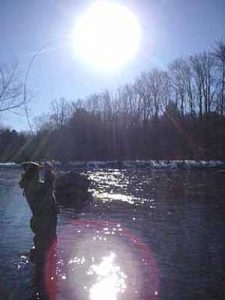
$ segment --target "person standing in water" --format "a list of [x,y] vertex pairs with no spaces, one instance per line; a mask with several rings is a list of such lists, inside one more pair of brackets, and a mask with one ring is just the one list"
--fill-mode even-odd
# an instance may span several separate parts
[[31,229],[34,233],[34,245],[30,252],[30,260],[41,268],[45,263],[47,252],[56,242],[57,237],[56,233],[58,208],[55,200],[54,193],[54,183],[55,177],[52,168],[49,164],[45,164],[45,170],[44,181],[40,181],[39,172],[40,167],[39,164],[32,162],[27,162],[22,164],[23,171],[21,180],[20,181],[20,187],[23,189],[25,198],[26,198],[32,213],[32,217],[30,221],[30,225]]

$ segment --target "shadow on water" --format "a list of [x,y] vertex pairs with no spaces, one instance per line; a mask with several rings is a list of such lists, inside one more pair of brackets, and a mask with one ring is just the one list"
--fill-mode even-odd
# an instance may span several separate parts
[[[86,174],[93,180],[92,191],[94,198],[93,203],[79,214],[72,209],[61,207],[59,218],[57,247],[51,249],[48,253],[47,263],[40,273],[37,265],[32,265],[22,253],[30,249],[32,242],[32,234],[29,228],[30,211],[17,185],[19,177],[18,170],[5,170],[1,173],[0,186],[0,218],[1,234],[0,247],[1,251],[0,262],[1,288],[17,300],[39,299],[85,299],[96,300],[107,299],[111,300],[126,299],[224,299],[225,291],[225,242],[224,238],[225,226],[225,193],[224,184],[225,174],[216,171],[152,170],[142,170],[116,170],[90,171]],[[42,290],[43,280],[47,288]],[[35,293],[46,294],[40,296]]]

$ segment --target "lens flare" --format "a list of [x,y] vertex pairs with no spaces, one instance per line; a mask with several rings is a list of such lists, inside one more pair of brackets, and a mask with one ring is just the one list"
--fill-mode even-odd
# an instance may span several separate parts
[[54,286],[51,280],[50,275],[48,270],[54,269],[51,265],[51,250],[46,265],[45,280],[50,300],[56,299],[51,295],[61,300],[68,299],[78,299],[101,300],[106,298],[110,300],[125,299],[133,300],[138,298],[152,300],[158,299],[159,291],[159,270],[152,251],[130,230],[115,222],[99,220],[80,220],[73,222],[65,227],[58,237],[58,261],[56,269],[58,268],[57,279],[57,292],[53,290]]

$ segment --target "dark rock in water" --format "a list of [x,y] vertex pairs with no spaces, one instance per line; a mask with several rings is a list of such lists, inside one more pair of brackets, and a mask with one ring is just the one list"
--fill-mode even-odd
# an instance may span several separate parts
[[56,199],[59,204],[62,204],[68,206],[72,206],[78,209],[81,209],[87,205],[91,202],[92,198],[91,194],[88,191],[90,184],[90,180],[88,180],[86,176],[76,172],[72,171],[65,173],[57,178],[55,186],[55,193]]
[[88,180],[86,176],[77,172],[71,171],[68,172],[58,177],[56,184],[57,187],[62,188],[69,185],[70,186],[72,185],[84,191],[87,191],[90,185],[90,180]]

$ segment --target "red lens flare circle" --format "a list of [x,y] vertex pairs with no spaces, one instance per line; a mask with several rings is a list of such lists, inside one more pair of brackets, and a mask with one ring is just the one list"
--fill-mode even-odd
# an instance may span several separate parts
[[[123,270],[127,275],[127,279],[128,283],[126,291],[117,298],[122,299],[147,299],[149,300],[158,299],[159,295],[159,283],[160,274],[155,257],[151,249],[136,235],[129,229],[124,227],[117,222],[100,220],[75,220],[70,224],[65,226],[58,236],[58,242],[63,241],[66,235],[70,240],[74,237],[74,241],[68,244],[63,244],[66,253],[73,253],[74,249],[73,244],[76,249],[82,248],[81,252],[85,251],[91,255],[98,252],[100,248],[95,246],[99,244],[93,242],[94,233],[98,232],[98,236],[104,237],[104,244],[107,249],[113,248],[117,249],[118,258],[122,264],[124,260]],[[44,275],[46,289],[50,300],[83,299],[85,297],[79,297],[79,292],[76,287],[81,286],[83,282],[79,284],[79,273],[74,280],[74,284],[65,280],[63,284],[56,275],[56,251],[54,244],[47,253]],[[105,234],[110,232],[114,233],[110,238],[111,244],[107,246],[108,240],[105,241]],[[75,231],[79,233],[81,238],[78,239],[74,234]],[[130,261],[125,262],[126,258],[130,258]],[[129,282],[131,277],[134,282]],[[87,295],[85,299],[90,299]],[[103,242],[101,239],[101,246]]]

